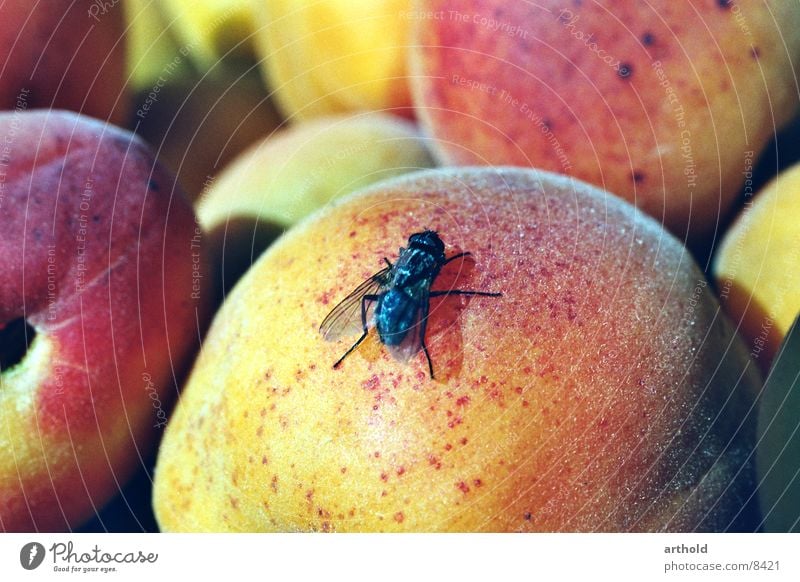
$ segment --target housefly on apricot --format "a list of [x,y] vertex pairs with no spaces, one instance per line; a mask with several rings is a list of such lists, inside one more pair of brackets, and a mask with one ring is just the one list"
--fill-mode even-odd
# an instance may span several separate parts
[[425,340],[430,297],[468,296],[500,297],[502,293],[458,289],[431,291],[431,287],[444,265],[459,258],[470,256],[470,252],[461,252],[446,259],[444,243],[435,231],[427,230],[410,235],[405,249],[401,247],[395,264],[384,258],[387,266],[364,281],[329,313],[320,326],[320,332],[326,340],[334,341],[343,336],[361,332],[360,338],[332,365],[335,369],[366,339],[371,324],[376,328],[380,341],[396,355],[409,356],[422,350],[427,360],[431,380],[434,376],[432,361]]

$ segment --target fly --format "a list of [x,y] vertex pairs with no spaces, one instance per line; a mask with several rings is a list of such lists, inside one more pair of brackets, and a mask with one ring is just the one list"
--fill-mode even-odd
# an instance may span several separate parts
[[[430,297],[455,295],[499,297],[500,293],[456,289],[444,291],[431,291],[431,287],[443,266],[452,261],[471,254],[464,251],[446,259],[444,243],[435,231],[427,230],[410,235],[406,248],[400,248],[398,258],[395,264],[384,258],[387,266],[363,282],[328,314],[320,326],[320,332],[326,340],[333,341],[340,337],[361,331],[361,337],[334,363],[333,368],[337,368],[367,337],[370,319],[377,330],[380,341],[398,355],[410,356],[421,348],[427,359],[431,380],[434,376],[432,362],[425,341]],[[417,324],[419,328],[418,335],[410,332]]]

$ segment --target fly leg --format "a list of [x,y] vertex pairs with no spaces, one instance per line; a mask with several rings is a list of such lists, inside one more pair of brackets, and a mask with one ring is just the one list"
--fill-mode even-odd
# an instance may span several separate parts
[[422,310],[422,316],[420,324],[420,343],[427,360],[429,368],[430,377],[433,381],[434,376],[431,358],[425,342],[426,329],[429,312],[429,302],[425,300]]
[[466,251],[468,252],[462,252],[455,255],[445,260],[443,264],[441,265],[444,265],[456,259],[468,256],[471,256],[471,252]]
[[[446,291],[431,291],[429,294],[430,297],[444,296],[451,295],[484,296],[497,297],[502,296],[502,293],[483,292],[468,290],[450,290]],[[467,256],[471,256],[471,253],[467,251],[459,253],[447,259],[442,265],[446,264],[456,259]]]
[[[503,293],[485,292],[466,290],[450,290],[448,291],[431,291],[428,297],[435,297],[453,295],[481,296],[496,297],[502,296]],[[420,337],[422,349],[428,361],[430,375],[431,379],[434,379],[432,364],[431,359],[425,341],[425,335],[429,310],[429,304],[426,300],[423,310],[423,317],[421,323],[421,330]]]
[[367,294],[362,297],[361,302],[361,316],[363,333],[355,343],[334,363],[333,368],[337,369],[344,359],[359,346],[368,335],[367,308],[367,301],[376,301],[379,297],[379,295],[371,294]]
[[460,290],[456,289],[454,290],[436,291],[432,291],[429,293],[429,297],[433,297],[453,295],[476,296],[482,296],[497,297],[502,296],[502,293],[496,292],[485,292],[469,290]]

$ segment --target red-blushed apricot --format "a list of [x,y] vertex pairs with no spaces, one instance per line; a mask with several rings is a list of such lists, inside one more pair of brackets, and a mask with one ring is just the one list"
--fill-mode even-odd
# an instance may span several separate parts
[[0,112],[0,142],[6,147],[0,163],[0,339],[0,531],[47,531],[73,529],[103,506],[122,486],[162,433],[177,388],[196,349],[210,298],[202,279],[206,274],[201,234],[190,205],[172,175],[156,164],[150,150],[130,132],[67,111]]
[[[752,401],[761,380],[685,248],[655,222],[616,197],[576,180],[533,170],[484,168],[419,172],[377,184],[334,203],[295,226],[267,250],[234,289],[218,313],[162,442],[156,471],[154,505],[161,528],[172,531],[706,531],[753,528]],[[326,343],[318,326],[337,303],[388,260],[393,262],[410,235],[426,228],[439,232],[448,256],[470,251],[471,257],[449,263],[433,283],[433,290],[462,289],[502,292],[502,297],[449,297],[432,299],[427,338],[435,380],[421,352],[407,362],[394,359],[373,333],[336,370],[332,366],[359,334]]]
[[119,124],[124,123],[128,110],[127,95],[125,89],[125,55],[124,16],[121,6],[92,1],[33,3],[26,0],[6,0],[0,6],[0,109],[22,109],[45,108],[67,109]]
[[458,165],[510,165],[531,166],[576,176],[629,200],[671,229],[680,238],[701,246],[722,229],[744,180],[742,172],[748,157],[757,157],[775,132],[795,115],[799,103],[795,80],[800,62],[800,7],[791,0],[752,4],[709,1],[701,3],[658,1],[645,4],[631,0],[581,2],[494,0],[418,0],[414,47],[410,61],[414,103],[423,126],[436,138],[443,162]]

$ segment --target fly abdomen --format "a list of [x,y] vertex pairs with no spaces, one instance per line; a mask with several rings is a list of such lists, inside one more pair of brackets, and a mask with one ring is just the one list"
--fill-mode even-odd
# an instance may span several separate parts
[[405,292],[397,288],[388,290],[379,300],[375,312],[375,325],[382,343],[389,346],[397,346],[402,343],[410,328],[414,325],[419,309],[419,303]]

